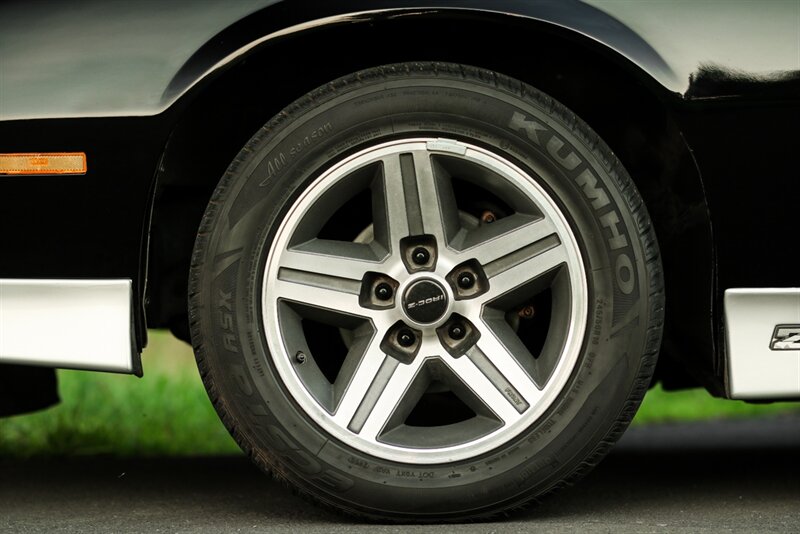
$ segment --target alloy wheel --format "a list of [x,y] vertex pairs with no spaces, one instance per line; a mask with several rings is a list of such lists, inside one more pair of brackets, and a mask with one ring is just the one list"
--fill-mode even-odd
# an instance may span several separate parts
[[[419,138],[387,142],[364,149],[324,170],[292,204],[270,246],[263,280],[262,309],[265,335],[270,354],[290,398],[318,425],[332,436],[369,455],[393,461],[417,464],[437,464],[478,456],[512,440],[548,409],[565,385],[578,359],[586,327],[588,300],[586,274],[578,243],[561,209],[537,180],[506,158],[478,146],[453,139]],[[346,217],[360,222],[355,229],[344,230],[332,221]]]

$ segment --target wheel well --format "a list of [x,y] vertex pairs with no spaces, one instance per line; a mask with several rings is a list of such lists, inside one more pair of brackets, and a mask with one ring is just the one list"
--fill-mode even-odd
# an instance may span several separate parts
[[[670,115],[673,96],[625,59],[593,41],[559,27],[515,17],[495,16],[478,19],[444,12],[421,17],[412,16],[312,30],[260,47],[218,76],[195,88],[170,110],[176,121],[163,157],[156,191],[150,248],[148,326],[170,328],[181,338],[188,339],[186,302],[189,259],[200,219],[216,183],[245,142],[276,113],[309,91],[339,76],[380,64],[418,60],[464,63],[501,72],[537,87],[568,106],[604,139],[627,168],[642,193],[659,237],[666,276],[667,304],[665,342],[658,374],[665,384],[681,387],[713,375],[716,368],[712,339],[711,313],[713,252],[708,214],[699,174],[691,155]],[[682,368],[689,367],[696,379],[688,380]]]

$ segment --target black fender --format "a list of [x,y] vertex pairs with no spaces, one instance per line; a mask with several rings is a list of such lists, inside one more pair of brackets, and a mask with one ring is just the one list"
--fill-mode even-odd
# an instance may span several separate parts
[[368,23],[399,17],[422,17],[449,20],[465,17],[486,20],[497,20],[517,17],[551,25],[561,31],[592,40],[595,46],[604,47],[635,65],[641,72],[667,91],[680,92],[685,84],[659,54],[643,37],[608,13],[587,3],[575,0],[532,1],[510,0],[376,0],[350,0],[338,2],[316,2],[312,0],[294,0],[276,3],[245,17],[222,31],[196,51],[174,76],[162,95],[161,105],[164,110],[194,87],[202,84],[224,69],[277,40],[293,37],[328,26]]
[[476,18],[515,17],[546,23],[591,40],[631,62],[668,91],[680,91],[688,80],[672,69],[646,39],[606,11],[577,0],[349,0],[330,2],[307,0],[253,0],[237,2],[204,1],[199,3],[177,2],[156,5],[148,2],[110,3],[94,0],[77,0],[68,4],[57,2],[24,2],[11,0],[0,7],[0,32],[10,53],[3,52],[5,79],[0,80],[0,93],[4,93],[4,105],[0,112],[0,120],[79,117],[150,116],[165,112],[190,91],[268,43],[328,26],[367,22],[382,18],[430,16],[448,11],[448,18],[457,14]]
[[[492,3],[493,11],[460,8],[374,9],[376,5],[398,2],[349,2],[346,7],[369,7],[373,9],[334,16],[328,3],[312,23],[302,22],[309,13],[288,8],[304,2],[287,3],[279,15],[298,24],[269,31],[279,5],[257,12],[228,28],[195,53],[171,82],[164,101],[176,99],[169,111],[181,115],[164,156],[157,192],[153,259],[158,259],[173,243],[185,243],[183,252],[167,256],[170,265],[152,268],[154,287],[164,283],[159,272],[186,272],[193,231],[214,186],[237,151],[262,124],[297,97],[331,79],[374,64],[365,50],[357,58],[343,57],[351,49],[336,40],[355,33],[380,50],[374,62],[438,59],[475,64],[517,77],[555,96],[589,122],[617,153],[639,184],[662,239],[669,286],[679,289],[684,279],[692,280],[692,292],[677,291],[667,297],[680,321],[668,322],[670,353],[683,355],[700,369],[695,375],[711,376],[715,355],[712,316],[714,263],[709,216],[699,174],[689,148],[670,116],[670,103],[682,97],[665,85],[671,72],[657,53],[642,38],[609,15],[581,2],[523,2],[502,0]],[[530,61],[518,52],[504,66],[467,54],[463,57],[449,55],[439,46],[404,46],[405,52],[387,45],[393,28],[419,28],[421,24],[458,26],[469,36],[481,28],[494,28],[487,41],[503,40],[503,33],[517,32],[514,44],[528,43],[534,53]],[[603,60],[576,83],[566,71],[557,73],[534,55],[544,41],[572,47],[559,58],[578,63],[581,51]],[[298,66],[306,50],[325,45],[332,50],[328,59],[337,64],[294,90],[284,88],[288,80],[307,75]],[[189,336],[182,313],[185,297],[174,293],[172,304],[151,307],[151,318],[158,324],[170,326],[176,333]],[[627,105],[624,124],[609,115],[593,116],[597,109]],[[589,32],[611,39],[650,70],[645,70],[611,46],[589,36]],[[241,120],[234,119],[242,102],[249,102],[251,98],[269,101],[260,109],[251,107]],[[243,92],[241,88],[260,75],[244,75],[240,72],[266,72],[259,91]],[[191,164],[191,153],[224,153],[215,163],[204,155],[202,168]],[[604,83],[609,87],[588,101],[583,86]],[[502,8],[526,8],[537,17],[502,13]],[[553,73],[552,80],[532,77],[533,71]],[[570,21],[583,24],[583,32],[566,26]],[[322,61],[309,59],[309,64],[317,68]],[[685,382],[684,378],[671,379],[676,386]],[[568,90],[555,79],[565,79]],[[615,99],[599,105],[606,96]],[[182,280],[166,284],[176,287]],[[673,375],[680,366],[666,372]]]

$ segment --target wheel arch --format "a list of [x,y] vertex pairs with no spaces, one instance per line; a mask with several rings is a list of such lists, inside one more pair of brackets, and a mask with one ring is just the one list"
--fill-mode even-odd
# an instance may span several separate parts
[[560,33],[592,41],[594,47],[607,49],[634,65],[663,88],[674,91],[682,90],[686,84],[642,34],[619,20],[609,12],[580,1],[521,3],[515,0],[469,0],[416,2],[412,0],[391,0],[379,3],[371,0],[350,0],[346,3],[319,3],[312,0],[294,0],[290,2],[274,2],[244,17],[222,30],[198,48],[172,77],[161,96],[161,104],[166,109],[186,95],[201,87],[232,66],[252,55],[286,39],[307,34],[319,29],[350,28],[359,24],[382,24],[400,19],[476,22],[490,30],[498,25],[523,29],[530,24],[540,24]]
[[[712,312],[714,258],[709,215],[700,174],[671,112],[681,101],[626,55],[573,29],[533,18],[452,10],[421,10],[413,12],[339,18],[325,25],[309,25],[272,39],[265,39],[222,62],[185,92],[167,112],[173,116],[174,125],[157,177],[149,259],[149,326],[167,326],[180,335],[188,336],[186,312],[186,280],[192,245],[203,211],[219,178],[245,142],[276,113],[314,88],[347,73],[381,64],[419,60],[431,60],[464,63],[501,72],[530,84],[556,98],[585,120],[609,145],[633,177],[649,209],[660,241],[666,276],[667,306],[664,348],[659,375],[666,383],[677,387],[699,383],[714,390],[718,368],[713,342]],[[194,60],[214,58],[214,53],[197,53]],[[683,368],[689,368],[693,378],[687,378]],[[203,70],[196,66],[183,72]]]

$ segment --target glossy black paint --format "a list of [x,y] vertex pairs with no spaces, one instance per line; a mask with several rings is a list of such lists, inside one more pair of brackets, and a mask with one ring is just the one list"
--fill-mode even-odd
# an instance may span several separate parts
[[[712,103],[695,103],[684,108],[678,119],[703,175],[713,227],[717,268],[715,303],[717,311],[721,311],[724,289],[740,287],[800,287],[800,248],[794,246],[800,226],[800,214],[797,196],[800,177],[796,156],[800,141],[800,105],[795,101],[729,99]],[[717,322],[718,338],[723,339],[722,324]]]
[[145,0],[138,2],[79,0],[69,2],[8,0],[0,5],[0,49],[4,51],[4,77],[0,83],[5,102],[0,115],[8,119],[154,115],[168,109],[186,92],[263,46],[291,35],[299,35],[320,27],[389,18],[435,15],[443,19],[459,16],[494,17],[544,23],[562,32],[591,39],[594,45],[620,57],[670,93],[689,94],[689,86],[706,68],[720,69],[747,75],[769,71],[778,76],[798,70],[796,47],[798,6],[788,2],[736,2],[719,9],[715,4],[685,3],[676,8],[671,1],[639,3],[608,0],[342,0],[330,3],[311,0],[219,0],[160,2]]
[[[153,181],[168,131],[162,122],[148,118],[115,118],[109,119],[14,121],[0,123],[0,136],[3,152],[30,152],[86,151],[88,168],[86,176],[0,176],[0,193],[4,206],[0,213],[0,250],[4,251],[0,265],[0,278],[128,278],[133,280],[134,294],[142,295],[144,288],[144,269],[141,259],[146,252],[142,227],[148,221]],[[137,322],[138,337],[143,340],[143,320]]]
[[[136,287],[139,340],[143,344],[146,307],[149,326],[168,326],[185,333],[185,268],[196,225],[211,189],[234,154],[260,125],[295,98],[335,76],[374,64],[419,59],[459,61],[501,70],[537,86],[570,106],[608,141],[637,181],[654,218],[664,257],[668,295],[665,375],[676,387],[687,383],[680,370],[687,367],[694,380],[722,394],[721,295],[727,287],[800,286],[798,249],[775,244],[790,243],[799,224],[791,192],[799,178],[791,157],[798,144],[799,60],[789,38],[771,32],[784,28],[795,12],[761,9],[762,27],[753,27],[743,6],[685,5],[679,11],[664,3],[492,0],[349,0],[336,2],[251,0],[247,2],[137,3],[84,0],[70,4],[6,2],[0,9],[0,54],[9,59],[0,64],[0,119],[0,142],[0,152],[86,150],[90,169],[84,177],[0,177],[4,208],[0,213],[0,277],[132,278]],[[753,72],[754,58],[763,57],[771,73]],[[742,48],[741,28],[750,27],[749,51]],[[145,273],[149,266],[150,305],[145,307]],[[151,244],[151,202],[157,203]]]
[[542,22],[578,37],[585,36],[631,60],[669,91],[681,86],[675,74],[656,51],[640,36],[609,14],[584,2],[572,0],[535,1],[515,0],[438,0],[350,0],[343,2],[316,2],[312,0],[285,1],[255,13],[226,29],[196,52],[173,78],[163,96],[162,103],[173,101],[203,79],[206,74],[231,63],[233,55],[257,53],[258,48],[283,37],[283,32],[289,35],[309,32],[308,21],[318,20],[325,21],[325,26],[346,25],[365,21],[371,23],[401,17],[432,18],[453,23],[469,18],[485,21],[493,19],[509,19],[510,15],[532,22]]

